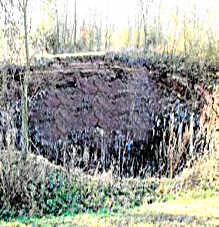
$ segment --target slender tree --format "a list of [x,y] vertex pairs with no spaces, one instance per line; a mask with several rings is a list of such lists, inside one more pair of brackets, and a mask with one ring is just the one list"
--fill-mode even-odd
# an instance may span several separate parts
[[55,10],[56,24],[56,37],[55,41],[56,39],[55,54],[59,52],[60,46],[60,32],[59,23],[60,25],[59,21],[59,17],[57,3],[55,0]]
[[22,158],[25,162],[26,159],[28,146],[28,109],[27,104],[28,92],[27,94],[28,86],[28,82],[30,74],[30,62],[28,44],[28,40],[27,21],[27,12],[28,0],[24,0],[21,2],[19,2],[23,13],[24,28],[24,32],[25,36],[24,35],[25,41],[26,61],[26,71],[23,82],[22,89]]
[[141,28],[142,20],[140,16],[139,15],[138,13],[136,16],[136,22],[135,22],[137,29],[136,27],[137,31],[136,29],[136,35],[134,43],[135,41],[135,46],[138,50],[140,48],[140,44],[141,32]]
[[75,4],[74,19],[74,46],[76,46],[76,42],[77,32],[77,1],[75,0]]
[[140,6],[140,10],[142,17],[143,22],[144,38],[144,49],[146,52],[147,48],[147,44],[148,28],[148,17],[149,9],[151,5],[153,2],[153,0],[148,0],[142,1],[144,0],[139,0]]
[[64,39],[63,41],[64,43],[63,42],[64,46],[66,46],[66,42],[68,33],[68,0],[66,0],[65,13],[65,18],[64,33]]

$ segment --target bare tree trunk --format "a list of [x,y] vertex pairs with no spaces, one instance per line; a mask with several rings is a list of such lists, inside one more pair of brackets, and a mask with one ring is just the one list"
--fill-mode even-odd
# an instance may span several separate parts
[[186,32],[187,34],[186,27],[186,23],[187,19],[185,14],[184,12],[183,21],[183,28],[184,42],[184,54],[187,55],[187,35]]
[[64,8],[65,12],[64,14],[65,18],[65,22],[63,22],[62,27],[62,44],[61,42],[62,46],[61,44],[62,54],[65,50],[66,46],[65,47],[66,41],[67,28],[68,12],[68,0],[66,0],[65,9]]
[[26,72],[24,78],[23,84],[22,103],[22,158],[25,162],[27,153],[28,145],[28,115],[27,102],[28,92],[27,94],[28,86],[28,81],[30,74],[30,63],[29,54],[28,43],[27,24],[27,8],[28,0],[23,0],[23,16],[24,22],[25,40],[26,59]]
[[59,41],[60,35],[59,23],[59,19],[57,6],[55,3],[55,9],[56,7],[55,11],[56,15],[56,34],[57,32],[56,37],[56,43],[55,54],[59,52],[60,46],[60,39]]
[[131,47],[132,43],[132,28],[130,20],[130,18],[128,18],[128,43],[127,47]]
[[147,44],[147,20],[148,8],[146,5],[146,11],[144,11],[144,7],[143,3],[144,4],[142,0],[140,0],[141,11],[143,20],[143,24],[144,36],[144,51],[146,50]]
[[144,51],[146,51],[148,46],[147,39],[148,34],[147,29],[148,18],[148,14],[150,6],[151,3],[152,5],[153,0],[145,0],[145,2],[142,1],[144,0],[140,0],[140,5],[143,22],[144,36]]
[[176,49],[177,37],[177,31],[179,16],[179,9],[177,5],[176,9],[176,13],[175,24],[174,37],[173,35],[174,38],[171,51],[172,53],[176,53]]
[[158,9],[157,22],[157,36],[156,45],[161,45],[161,36],[162,32],[161,19],[161,9],[162,5],[161,0],[160,1],[158,5]]
[[65,44],[66,45],[67,30],[68,16],[68,0],[66,0],[66,11],[65,18],[64,33],[64,37],[63,44],[66,48]]
[[101,21],[99,25],[96,25],[95,29],[96,37],[96,47],[98,51],[101,49],[102,36],[102,32],[101,28],[102,26]]
[[74,20],[74,46],[76,46],[77,31],[77,1],[75,0],[75,5]]
[[136,44],[136,48],[139,49],[140,48],[140,44],[141,32],[141,21],[143,20],[141,20],[139,15],[137,15],[137,33]]

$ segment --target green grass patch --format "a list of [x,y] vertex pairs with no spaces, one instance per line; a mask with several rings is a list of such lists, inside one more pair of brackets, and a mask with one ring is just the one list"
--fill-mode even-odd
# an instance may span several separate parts
[[13,226],[86,226],[151,226],[172,226],[176,224],[186,226],[200,226],[204,225],[217,226],[219,223],[219,192],[217,191],[219,184],[217,181],[212,186],[206,190],[201,186],[186,192],[178,192],[173,199],[170,192],[167,196],[168,198],[165,203],[158,200],[151,204],[147,203],[147,196],[141,206],[135,207],[131,209],[121,208],[116,212],[107,212],[101,209],[97,212],[89,212],[76,214],[70,212],[58,217],[47,216],[47,217],[27,219],[18,219],[14,222],[6,223],[2,222],[0,226],[11,226],[8,224],[13,224]]

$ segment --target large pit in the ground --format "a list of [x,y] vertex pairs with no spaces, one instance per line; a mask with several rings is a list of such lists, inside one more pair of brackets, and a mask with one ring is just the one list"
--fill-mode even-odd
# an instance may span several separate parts
[[[183,90],[176,81],[171,81],[167,78],[164,79],[170,86],[159,81],[159,74],[147,71],[147,61],[142,60],[144,65],[136,64],[130,67],[119,61],[109,61],[103,58],[79,60],[69,60],[57,58],[44,67],[36,67],[32,69],[29,82],[29,131],[31,151],[43,155],[49,159],[58,163],[80,167],[87,171],[102,170],[111,168],[121,175],[141,175],[157,173],[161,175],[169,174],[170,166],[168,149],[174,141],[171,137],[171,125],[176,139],[177,139],[179,130],[185,131],[191,115],[187,106],[177,100],[177,94]],[[14,125],[18,128],[17,143],[18,149],[21,144],[20,91],[19,77],[17,77],[18,82],[14,82],[17,86],[13,85],[13,91],[10,95],[14,108]],[[182,155],[175,168],[176,172],[184,167],[189,148],[189,142],[187,141]]]

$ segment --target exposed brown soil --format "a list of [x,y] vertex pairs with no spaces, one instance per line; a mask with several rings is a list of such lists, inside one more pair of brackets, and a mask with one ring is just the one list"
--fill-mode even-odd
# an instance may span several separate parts
[[[129,67],[125,64],[118,61],[110,61],[101,57],[94,59],[90,58],[78,60],[70,60],[58,58],[43,67],[32,67],[29,83],[29,133],[31,140],[31,149],[35,152],[48,156],[52,160],[64,163],[63,150],[68,150],[67,160],[74,156],[75,165],[89,166],[93,163],[94,168],[100,159],[103,167],[112,164],[113,156],[118,162],[119,156],[124,164],[124,157],[126,152],[126,158],[137,172],[144,166],[155,166],[159,169],[159,157],[166,158],[160,153],[153,151],[163,138],[162,131],[168,124],[169,116],[163,121],[161,116],[168,115],[174,107],[177,98],[176,94],[184,92],[184,85],[177,80],[172,80],[166,76],[165,78],[155,70],[149,73],[146,67],[135,65]],[[7,93],[7,99],[11,102],[15,103],[16,111],[15,116],[17,116],[16,125],[19,130],[18,137],[19,144],[21,140],[21,119],[19,115],[20,91],[20,78],[19,73],[23,72],[22,68],[17,68],[13,74],[16,81],[8,83],[8,89],[12,91]],[[180,114],[185,112],[181,112],[177,114],[180,122],[181,117]],[[88,150],[88,157],[83,153]]]
[[72,130],[78,130],[91,129],[97,127],[104,129],[104,134],[109,134],[113,132],[119,131],[125,134],[129,131],[134,136],[143,138],[147,135],[147,131],[152,129],[152,120],[151,115],[157,113],[161,113],[167,104],[165,97],[161,97],[161,93],[154,81],[149,76],[148,71],[144,68],[128,68],[124,65],[116,63],[112,64],[101,61],[93,63],[89,62],[85,63],[77,62],[73,62],[67,63],[65,62],[56,63],[51,67],[43,72],[41,70],[32,72],[31,77],[32,90],[36,89],[36,92],[32,94],[33,103],[30,110],[30,119],[31,125],[38,125],[42,138],[53,141],[53,142],[68,135]]

